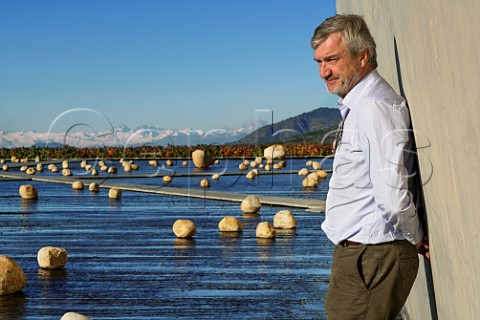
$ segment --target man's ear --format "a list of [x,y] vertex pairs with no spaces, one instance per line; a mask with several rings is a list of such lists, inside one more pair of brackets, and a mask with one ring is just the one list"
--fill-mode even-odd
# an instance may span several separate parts
[[358,57],[359,61],[361,66],[364,67],[368,64],[369,56],[369,50],[366,48],[360,52],[357,57]]

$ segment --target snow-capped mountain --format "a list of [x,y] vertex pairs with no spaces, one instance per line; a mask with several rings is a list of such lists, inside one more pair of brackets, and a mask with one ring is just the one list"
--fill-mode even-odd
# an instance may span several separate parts
[[223,144],[241,139],[252,132],[259,127],[252,123],[248,123],[239,128],[222,128],[210,130],[191,129],[189,128],[181,130],[148,126],[142,126],[132,129],[125,126],[116,127],[109,131],[99,132],[78,131],[72,132],[42,132],[30,131],[8,132],[0,131],[0,147],[8,148],[37,146],[42,147],[53,147],[61,145],[69,145],[77,147],[122,146],[123,147],[147,145],[159,145],[163,146],[170,145]]

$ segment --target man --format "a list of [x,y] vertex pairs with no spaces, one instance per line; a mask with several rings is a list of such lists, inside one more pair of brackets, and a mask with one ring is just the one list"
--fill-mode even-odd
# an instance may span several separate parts
[[416,277],[419,262],[417,252],[423,252],[428,259],[428,245],[424,240],[424,232],[418,217],[409,186],[413,156],[409,114],[405,102],[377,72],[376,45],[363,18],[356,15],[337,15],[327,19],[316,29],[311,41],[321,78],[325,81],[328,91],[340,97],[338,104],[343,120],[341,139],[337,144],[327,199],[325,220],[321,227],[335,246],[329,289],[326,300],[326,311],[329,319],[335,320],[362,319],[395,319],[403,306]]

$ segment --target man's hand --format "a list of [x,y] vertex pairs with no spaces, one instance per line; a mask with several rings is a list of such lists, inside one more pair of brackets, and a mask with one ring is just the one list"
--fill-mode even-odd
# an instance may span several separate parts
[[423,255],[426,259],[430,259],[429,246],[428,240],[427,236],[424,236],[424,239],[417,243],[416,246],[417,253]]

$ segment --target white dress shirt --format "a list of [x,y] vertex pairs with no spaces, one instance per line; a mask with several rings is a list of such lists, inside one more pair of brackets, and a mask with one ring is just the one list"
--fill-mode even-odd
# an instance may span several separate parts
[[333,165],[333,174],[330,181],[326,204],[326,215],[322,228],[331,241],[337,244],[344,240],[349,240],[366,244],[375,244],[405,239],[416,245],[423,237],[423,230],[418,217],[411,193],[408,188],[413,163],[412,138],[409,115],[405,100],[395,92],[387,82],[374,70],[359,82],[338,104],[343,116],[347,116],[344,122],[342,138],[335,154]]

